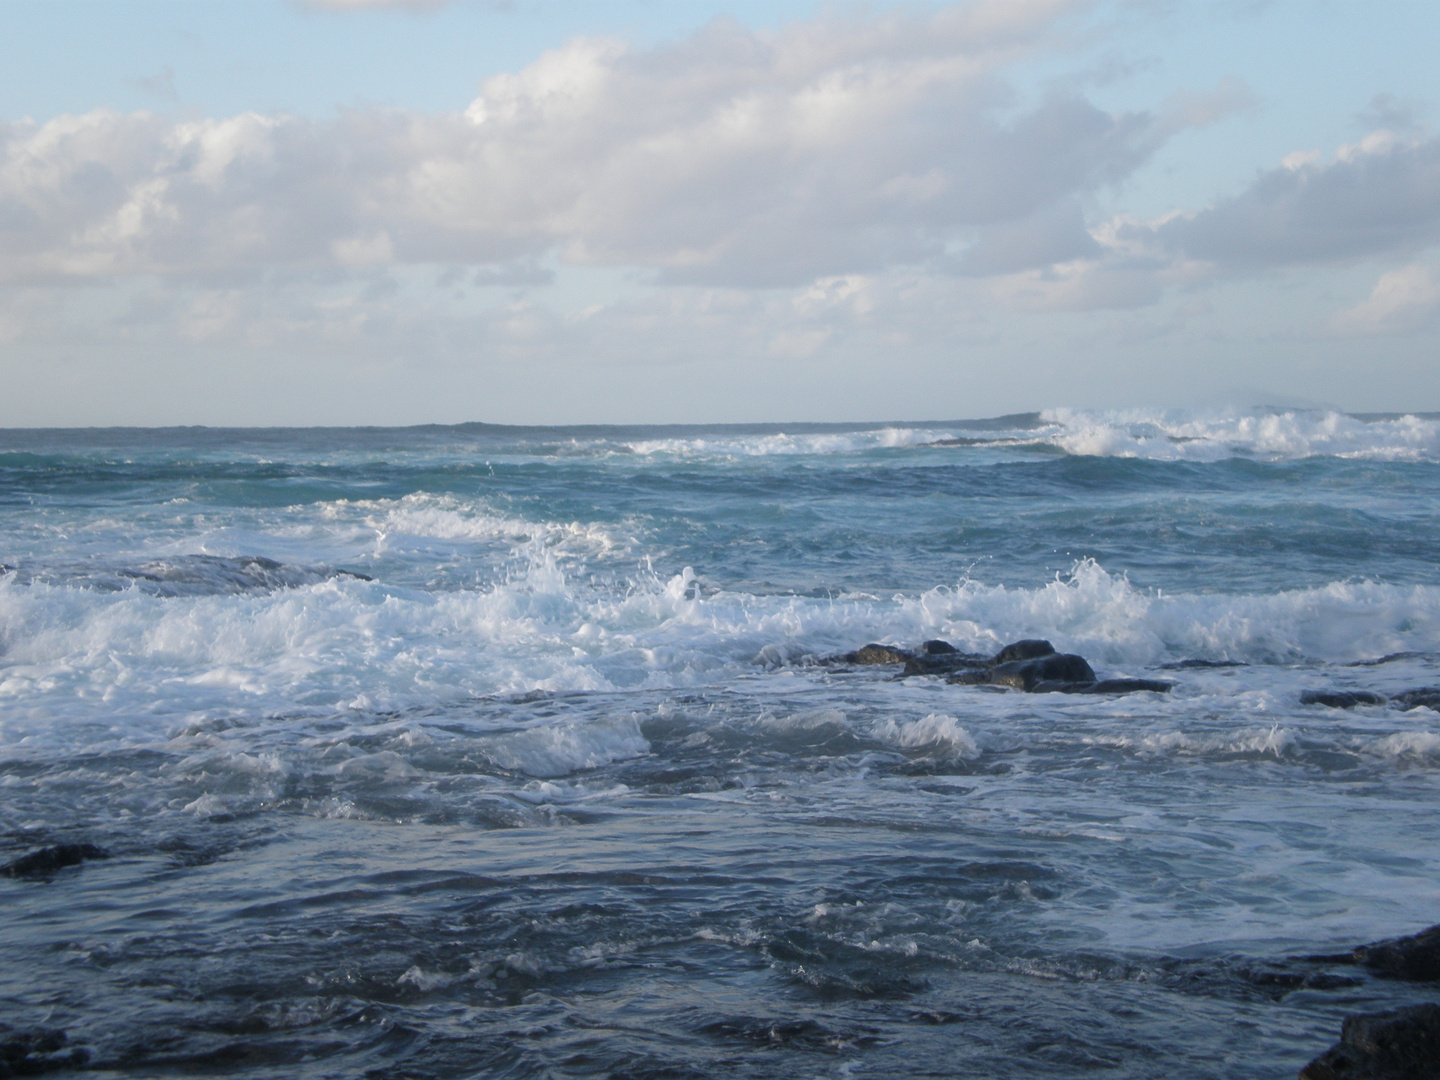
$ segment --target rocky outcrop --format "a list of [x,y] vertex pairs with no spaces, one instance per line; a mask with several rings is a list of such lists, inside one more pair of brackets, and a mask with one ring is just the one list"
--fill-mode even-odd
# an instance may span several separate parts
[[991,661],[995,666],[1056,655],[1056,650],[1048,640],[1038,639],[1024,639],[1005,646],[995,654]]
[[109,852],[92,844],[82,843],[49,846],[24,855],[0,867],[0,876],[15,878],[32,878],[47,877],[61,869],[79,864],[87,860],[109,858]]
[[1168,662],[1160,665],[1161,670],[1178,670],[1239,667],[1250,666],[1244,661],[1225,660],[1187,659],[1180,661]]
[[1349,960],[1383,976],[1411,981],[1428,982],[1440,982],[1440,924],[1411,935],[1384,940],[1357,947],[1350,955]]
[[1350,708],[1360,705],[1382,705],[1388,703],[1389,698],[1384,695],[1367,691],[1303,691],[1300,698],[1301,704],[1316,704],[1334,708]]
[[1402,710],[1424,707],[1440,711],[1440,687],[1422,687],[1390,695],[1386,695],[1371,691],[1358,690],[1352,691],[1303,691],[1300,697],[1301,703],[1346,709],[1361,705],[1391,705]]
[[951,683],[1002,687],[1034,693],[1055,692],[1078,694],[1120,694],[1141,691],[1165,692],[1173,688],[1170,682],[1144,679],[1099,679],[1087,661],[1078,655],[1057,653],[1050,641],[1028,638],[1008,644],[991,656],[961,652],[948,642],[937,639],[926,641],[914,652],[894,645],[871,643],[839,659],[855,665],[904,664],[900,677],[923,675],[944,676]]
[[1391,704],[1405,710],[1424,706],[1433,710],[1440,711],[1440,688],[1432,687],[1425,687],[1401,692],[1390,697]]
[[1440,1005],[1426,1004],[1389,1012],[1348,1016],[1343,1020],[1340,1042],[1304,1067],[1299,1074],[1300,1080],[1434,1080],[1440,1076]]
[[953,651],[948,653],[924,653],[911,657],[906,663],[902,676],[929,675],[947,675],[958,671],[988,668],[994,662],[990,656]]
[[10,1077],[32,1076],[54,1071],[82,1067],[89,1061],[89,1052],[82,1048],[67,1048],[68,1038],[63,1030],[50,1029],[16,1030],[0,1024],[0,1080]]
[[991,685],[1002,686],[1033,692],[1040,683],[1071,683],[1094,684],[1098,681],[1092,668],[1084,658],[1077,655],[1053,653],[1032,659],[1020,659],[998,664],[989,670],[988,677],[984,681]]
[[1056,692],[1071,694],[1122,694],[1144,691],[1166,693],[1174,686],[1170,682],[1159,680],[1128,678],[1116,678],[1096,681],[1092,683],[1078,682],[1042,682],[1035,685],[1031,692],[1039,693]]
[[902,664],[911,658],[912,654],[895,646],[873,643],[869,643],[841,658],[846,662],[858,665],[871,665]]

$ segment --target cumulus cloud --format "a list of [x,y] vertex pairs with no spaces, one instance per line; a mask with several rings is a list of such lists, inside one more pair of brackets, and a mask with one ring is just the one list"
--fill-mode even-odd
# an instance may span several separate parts
[[1280,168],[1263,173],[1243,192],[1194,215],[1174,217],[1154,230],[1154,236],[1166,250],[1237,269],[1342,262],[1372,256],[1416,251],[1440,240],[1440,139],[1406,140],[1387,130],[1379,130],[1357,143],[1341,147],[1332,163],[1323,165],[1315,154],[1288,155]]
[[1417,330],[1430,321],[1440,310],[1440,284],[1426,265],[1413,264],[1380,276],[1367,299],[1337,315],[1332,324],[1333,329],[1341,334],[1374,335],[1401,333]]
[[96,113],[0,125],[0,282],[74,281],[154,274],[199,280],[251,275],[280,267],[360,268],[404,264],[507,265],[555,253],[569,263],[646,268],[662,282],[770,287],[933,260],[975,242],[961,268],[970,273],[1012,272],[1095,253],[1078,208],[1086,196],[1131,174],[1175,129],[1212,120],[1225,101],[1188,99],[1169,112],[1112,114],[1077,96],[1055,96],[1016,113],[998,73],[1043,45],[1071,6],[1063,0],[992,2],[858,18],[827,17],[760,34],[721,19],[684,42],[641,51],[607,39],[577,39],[516,73],[489,78],[468,108],[448,114],[358,108],[326,120],[260,114],[176,122],[151,114]]
[[[1198,211],[1175,210],[1148,222],[1123,215],[1086,227],[1074,210],[1067,215],[1058,204],[1041,217],[1008,223],[968,252],[964,263],[978,272],[998,274],[990,293],[1008,302],[1037,309],[1074,310],[1143,306],[1157,301],[1169,286],[1192,286],[1286,269],[1351,265],[1371,259],[1409,259],[1440,241],[1440,139],[1403,136],[1384,128],[1339,148],[1328,163],[1318,149],[1286,153],[1278,167],[1262,172],[1241,192]],[[1413,267],[1382,278],[1375,296],[1335,319],[1332,329],[1348,334],[1394,332],[1420,318],[1423,270]],[[1032,247],[1030,259],[1007,260],[1008,249]]]

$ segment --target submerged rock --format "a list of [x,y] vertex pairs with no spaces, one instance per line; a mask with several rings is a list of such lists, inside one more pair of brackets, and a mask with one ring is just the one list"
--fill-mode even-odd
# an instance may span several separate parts
[[[1384,940],[1357,947],[1349,956],[1352,961],[1381,975],[1404,980],[1426,982],[1440,981],[1440,924],[1411,935]],[[1435,1059],[1440,1065],[1440,1056]]]
[[897,647],[875,643],[870,643],[844,656],[846,662],[859,665],[876,665],[904,663],[911,658],[912,654]]
[[1352,667],[1366,667],[1377,666],[1401,660],[1425,658],[1431,654],[1417,651],[1405,651],[1388,654],[1377,658],[1352,662],[1345,666]]
[[1038,693],[1057,692],[1075,694],[1121,694],[1146,691],[1164,693],[1169,692],[1175,684],[1160,680],[1125,678],[1117,678],[1086,682],[1042,682],[1035,685],[1030,692]]
[[1316,704],[1334,708],[1346,709],[1362,705],[1380,705],[1389,704],[1403,710],[1424,707],[1440,712],[1440,687],[1423,687],[1400,692],[1394,695],[1386,695],[1371,691],[1303,691],[1300,697],[1301,704]]
[[91,843],[55,845],[43,848],[20,857],[0,867],[0,875],[14,878],[47,876],[62,868],[77,865],[86,860],[109,858],[108,852]]
[[1176,670],[1241,667],[1250,665],[1243,661],[1226,660],[1187,659],[1185,660],[1165,663],[1160,665],[1161,670]]
[[1368,691],[1303,691],[1300,697],[1301,704],[1316,704],[1334,708],[1350,708],[1360,705],[1385,705],[1390,699],[1383,695]]
[[1434,1080],[1440,1076],[1440,1005],[1426,1004],[1384,1013],[1350,1015],[1343,1020],[1340,1042],[1304,1067],[1299,1074],[1300,1080]]
[[1390,702],[1404,710],[1420,707],[1426,707],[1440,712],[1440,688],[1432,687],[1424,687],[1402,692],[1391,697]]

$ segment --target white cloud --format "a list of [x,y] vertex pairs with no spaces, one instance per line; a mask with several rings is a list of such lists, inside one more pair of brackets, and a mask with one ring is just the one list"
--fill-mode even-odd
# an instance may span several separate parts
[[1440,281],[1436,280],[1427,266],[1417,263],[1386,273],[1379,278],[1367,299],[1336,315],[1331,327],[1339,333],[1353,335],[1378,335],[1410,332],[1419,329],[1440,312]]
[[1042,45],[1072,5],[1058,0],[1029,0],[796,23],[775,33],[755,33],[722,19],[681,43],[638,52],[606,39],[577,39],[512,75],[489,78],[468,110],[439,114],[360,108],[326,121],[253,114],[175,123],[150,114],[97,113],[0,125],[0,281],[27,282],[156,274],[193,280],[295,267],[437,264],[496,265],[557,252],[570,263],[648,268],[663,281],[769,287],[932,260],[978,236],[971,272],[1008,272],[1092,253],[1076,201],[1129,175],[1177,127],[1212,120],[1233,87],[1210,103],[1191,98],[1162,115],[1107,113],[1079,97],[1052,97],[1002,123],[993,114],[1006,93],[998,73]]

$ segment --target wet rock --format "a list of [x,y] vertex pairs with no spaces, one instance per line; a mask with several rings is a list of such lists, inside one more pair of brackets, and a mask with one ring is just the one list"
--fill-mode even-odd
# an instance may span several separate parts
[[876,665],[905,663],[913,654],[894,646],[870,643],[851,653],[844,656],[844,660],[850,663],[860,665]]
[[1402,692],[1391,697],[1390,702],[1404,710],[1420,707],[1425,707],[1433,710],[1440,711],[1440,688],[1432,687],[1425,687]]
[[974,654],[952,653],[922,654],[910,657],[906,662],[903,676],[926,675],[945,675],[961,670],[988,670],[991,658]]
[[1304,1067],[1299,1074],[1300,1080],[1435,1080],[1440,1077],[1440,1005],[1426,1004],[1384,1013],[1351,1015],[1343,1021],[1340,1042]]
[[1034,659],[1020,660],[998,664],[990,670],[988,681],[991,685],[1006,686],[1031,692],[1041,682],[1076,683],[1094,683],[1098,681],[1088,662],[1078,655],[1056,653]]
[[1436,925],[1412,935],[1394,938],[1359,946],[1350,955],[1350,960],[1381,975],[1404,980],[1425,982],[1440,981],[1440,925]]
[[0,876],[15,878],[46,877],[63,868],[76,865],[87,860],[109,858],[108,852],[92,844],[64,844],[45,847],[20,857],[0,867]]
[[65,1049],[69,1039],[64,1031],[52,1029],[16,1030],[0,1025],[0,1078],[38,1075],[42,1073],[84,1066],[89,1059],[89,1052],[80,1048]]
[[1247,662],[1227,660],[1187,659],[1182,661],[1170,662],[1160,665],[1161,670],[1175,670],[1221,668],[1248,666]]
[[1346,709],[1361,705],[1375,705],[1388,703],[1389,699],[1383,695],[1368,691],[1303,691],[1300,697],[1301,704],[1315,704],[1329,707]]
[[1164,693],[1172,689],[1174,684],[1159,680],[1118,678],[1087,682],[1039,682],[1030,691],[1036,693],[1046,693],[1055,692],[1073,694],[1122,694],[1145,691]]
[[907,660],[904,675],[949,675],[961,671],[962,677],[951,681],[982,683],[990,681],[985,673],[1001,664],[1054,654],[1054,647],[1046,640],[1023,640],[1008,645],[992,656],[977,654],[961,653],[948,643],[936,640],[923,643],[922,652]]
[[1345,666],[1352,667],[1366,667],[1383,665],[1394,661],[1424,658],[1431,654],[1415,651],[1405,651],[1388,654],[1377,658],[1353,662]]
[[1038,639],[1025,639],[1007,645],[997,652],[990,662],[997,666],[1014,662],[1034,659],[1056,654],[1056,650],[1048,640]]

